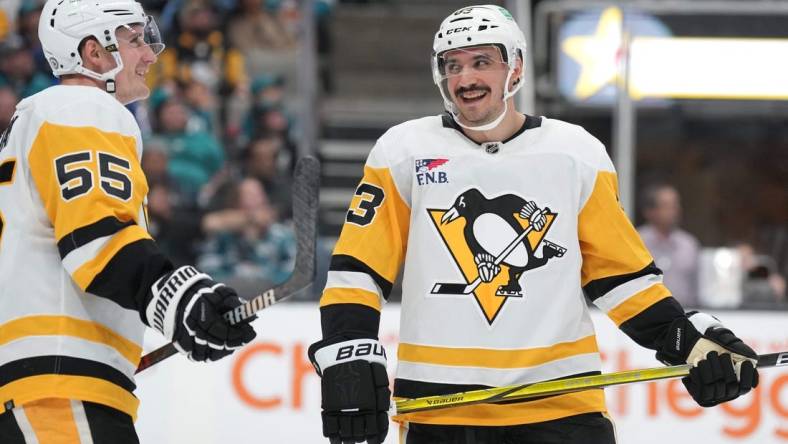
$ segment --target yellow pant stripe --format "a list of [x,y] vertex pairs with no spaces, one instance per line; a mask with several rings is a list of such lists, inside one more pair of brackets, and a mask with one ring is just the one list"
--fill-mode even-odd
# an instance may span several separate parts
[[107,381],[92,377],[65,375],[39,375],[13,381],[0,387],[0,400],[13,400],[16,405],[24,405],[37,400],[47,398],[57,398],[76,399],[103,404],[124,412],[136,420],[139,401],[132,393]]
[[70,400],[59,398],[45,398],[24,405],[24,413],[33,429],[38,440],[39,444],[81,444],[76,425],[73,415]]

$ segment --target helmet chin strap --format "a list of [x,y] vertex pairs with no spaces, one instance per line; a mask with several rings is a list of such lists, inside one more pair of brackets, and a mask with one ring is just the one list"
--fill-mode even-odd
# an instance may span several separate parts
[[505,116],[508,110],[508,103],[506,99],[502,99],[504,100],[504,108],[501,114],[495,119],[489,123],[478,126],[469,126],[464,124],[460,121],[458,113],[453,112],[451,113],[456,123],[463,128],[474,131],[488,131],[493,129],[499,125]]
[[[450,110],[450,113],[457,124],[463,128],[473,131],[488,131],[494,129],[502,122],[508,111],[508,99],[514,95],[520,88],[516,87],[512,90],[507,92],[502,98],[505,107],[499,116],[489,123],[477,126],[470,126],[462,123],[459,118],[459,113],[456,111],[457,107],[453,105]],[[514,71],[510,68],[504,85],[508,85]]]
[[113,96],[116,92],[116,84],[115,77],[123,68],[123,62],[118,52],[114,52],[112,55],[116,62],[116,67],[102,74],[96,72],[81,66],[76,69],[77,73],[96,80],[105,82],[105,91]]

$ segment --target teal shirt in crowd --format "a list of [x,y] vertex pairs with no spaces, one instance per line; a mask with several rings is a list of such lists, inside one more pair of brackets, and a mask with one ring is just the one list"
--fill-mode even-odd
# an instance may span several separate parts
[[237,233],[227,232],[219,233],[211,237],[204,245],[203,252],[198,261],[198,267],[213,278],[220,281],[235,278],[249,278],[266,280],[275,286],[282,283],[292,274],[296,253],[296,241],[291,227],[280,223],[274,223],[263,238],[250,240]]

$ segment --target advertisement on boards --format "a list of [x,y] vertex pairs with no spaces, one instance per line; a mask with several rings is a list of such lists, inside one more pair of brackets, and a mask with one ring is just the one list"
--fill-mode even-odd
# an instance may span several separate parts
[[[319,310],[314,304],[284,304],[261,313],[254,325],[258,335],[257,340],[225,360],[209,364],[192,363],[181,356],[175,356],[138,375],[136,393],[141,401],[137,425],[142,443],[236,444],[267,443],[307,444],[329,442],[321,434],[320,405],[320,381],[305,356],[308,346],[320,337]],[[663,444],[667,442],[713,442],[717,444],[788,444],[788,367],[762,369],[759,388],[740,399],[711,409],[701,409],[691,399],[678,379],[635,384],[605,389],[608,407],[616,425],[619,444]],[[788,350],[788,312],[711,312],[761,354]],[[601,313],[593,310],[592,315],[603,360],[604,372],[660,366],[652,351],[640,347],[622,333]],[[395,373],[399,306],[390,303],[384,310],[381,321],[381,339],[388,351],[390,377]],[[162,342],[152,330],[146,340],[146,351],[158,347]],[[386,443],[398,443],[394,423]]]

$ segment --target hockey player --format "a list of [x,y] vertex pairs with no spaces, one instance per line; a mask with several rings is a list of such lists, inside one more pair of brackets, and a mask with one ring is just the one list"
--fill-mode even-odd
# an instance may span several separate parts
[[[380,310],[403,263],[400,339],[394,397],[410,398],[600,373],[600,354],[583,293],[634,341],[655,351],[658,359],[669,364],[691,363],[694,367],[683,383],[700,406],[711,406],[736,398],[757,385],[756,354],[711,315],[685,312],[662,283],[662,275],[618,203],[615,171],[603,145],[580,127],[553,119],[524,115],[515,109],[513,97],[522,84],[525,38],[509,13],[496,5],[462,7],[444,20],[434,38],[432,72],[448,113],[410,121],[387,130],[371,151],[332,258],[326,286],[320,301],[323,339],[310,347],[309,355],[322,379],[323,432],[332,443],[381,442],[386,438],[389,394],[385,352],[377,339]],[[401,444],[438,443],[615,443],[614,427],[607,416],[603,391],[596,389],[515,403],[476,405],[398,415]]]
[[130,0],[49,0],[43,8],[38,33],[47,60],[60,83],[20,102],[11,125],[0,141],[0,338],[0,442],[7,444],[30,443],[66,443],[123,444],[139,442],[133,423],[137,410],[134,374],[139,361],[145,325],[159,331],[193,361],[211,361],[223,358],[256,336],[250,324],[230,325],[220,315],[241,303],[235,292],[188,265],[175,269],[147,233],[144,202],[148,187],[139,162],[142,151],[140,128],[124,105],[149,96],[144,76],[163,48],[154,19],[146,15],[140,3]]

